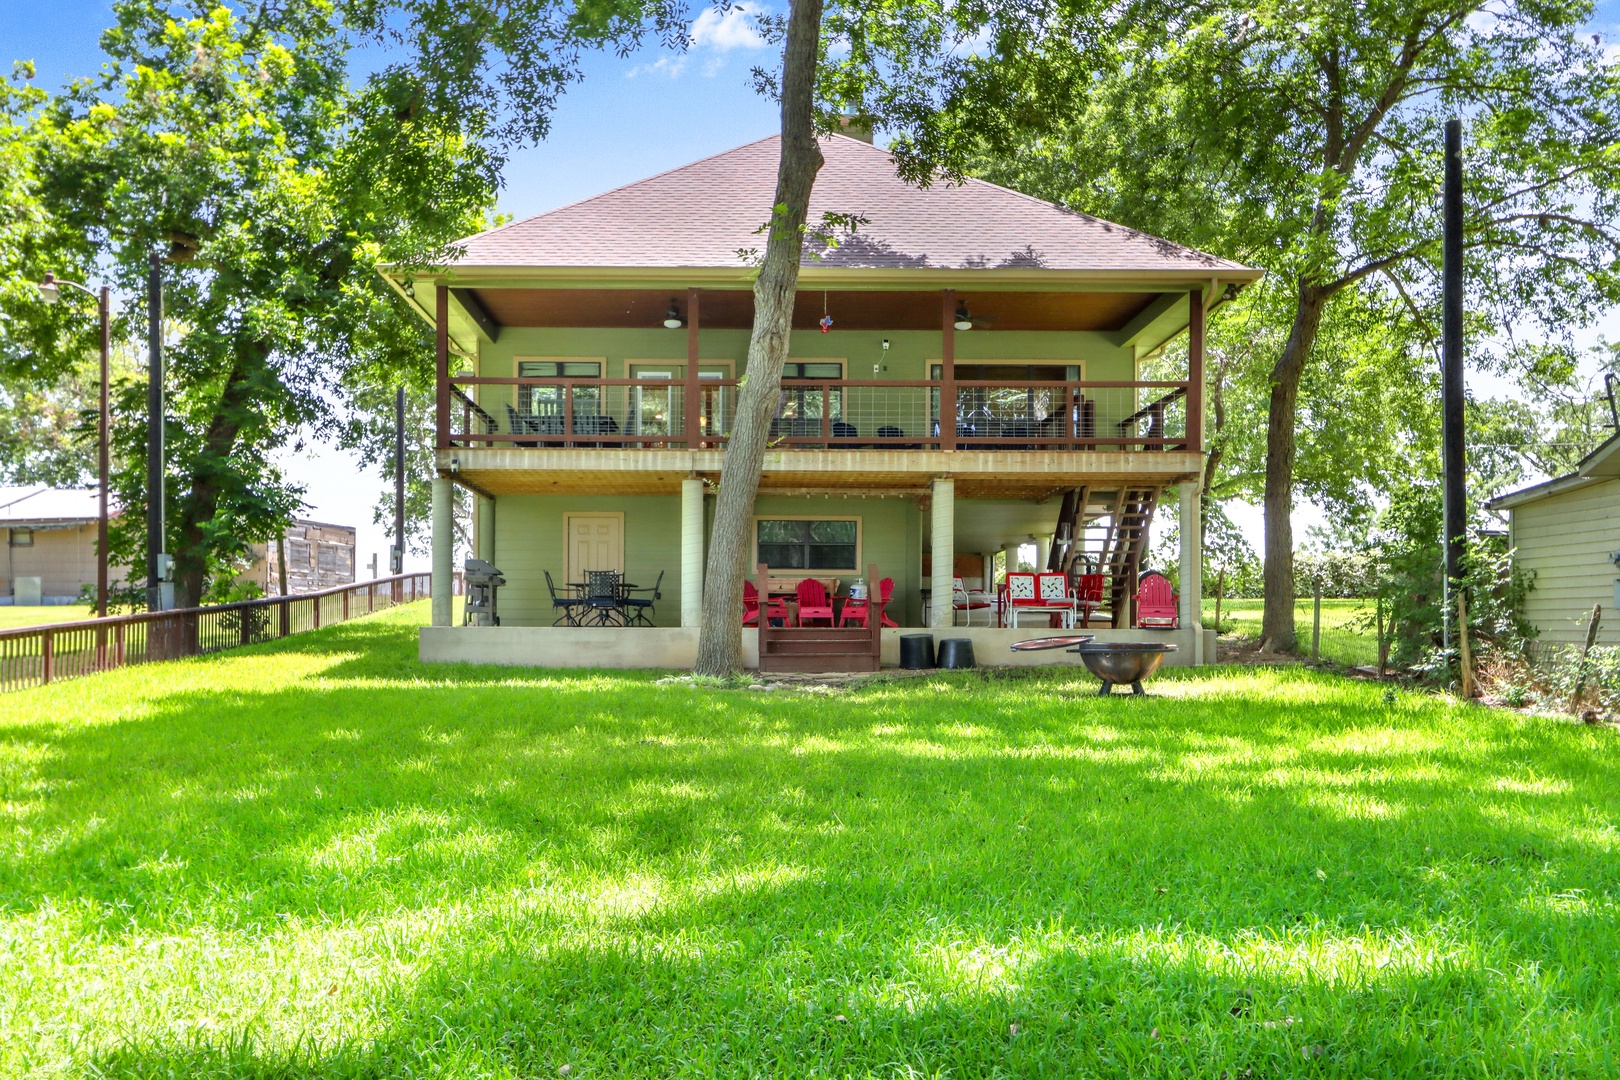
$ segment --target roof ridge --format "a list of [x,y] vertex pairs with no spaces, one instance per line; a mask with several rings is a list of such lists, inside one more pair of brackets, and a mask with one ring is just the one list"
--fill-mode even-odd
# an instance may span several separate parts
[[568,203],[459,239],[456,243],[461,244],[485,237],[543,218],[596,201],[626,190],[746,149],[780,137],[779,132],[669,168]]

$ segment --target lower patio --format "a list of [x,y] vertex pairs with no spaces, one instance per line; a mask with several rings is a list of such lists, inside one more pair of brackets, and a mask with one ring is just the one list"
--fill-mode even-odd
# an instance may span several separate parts
[[[887,580],[892,588],[881,653],[887,665],[898,659],[898,637],[907,630],[973,638],[980,663],[1015,663],[1007,647],[1070,621],[1023,611],[1014,630],[1010,597],[997,589],[1017,567],[1060,575],[1079,629],[1103,640],[1142,640],[1137,599],[1143,571],[1161,571],[1160,611],[1148,639],[1176,643],[1175,664],[1202,664],[1198,479],[1199,455],[1173,452],[891,452],[853,451],[770,452],[756,502],[750,563],[770,566],[770,596],[790,598],[801,579],[822,581],[834,611]],[[498,655],[504,663],[553,666],[680,667],[693,661],[722,454],[713,451],[497,450],[472,448],[441,452],[435,499],[435,574],[448,583],[453,572],[449,490],[458,482],[477,492],[472,553],[499,569],[505,581],[497,595],[498,626],[451,626],[447,587],[420,649],[423,660],[457,662]],[[608,574],[638,604],[634,617],[601,611],[582,621],[572,614],[594,575]],[[1181,527],[1175,566],[1149,563],[1150,537],[1173,523]],[[579,622],[636,622],[622,627],[573,625]],[[1173,597],[1164,574],[1187,584]]]
[[[427,627],[420,629],[419,658],[425,662],[494,664],[556,668],[647,669],[691,669],[696,663],[699,629],[695,627]],[[953,637],[971,641],[978,666],[1051,667],[1062,657],[1079,667],[1077,656],[1011,651],[1013,643],[1070,631],[959,625],[951,628],[882,628],[880,664],[891,669],[900,665],[900,637],[911,634],[933,634],[936,642]],[[1199,629],[1099,629],[1080,631],[1100,641],[1162,642],[1177,646],[1163,661],[1168,666],[1192,666],[1215,658],[1215,631]],[[744,665],[752,670],[759,667],[758,630],[743,628]]]

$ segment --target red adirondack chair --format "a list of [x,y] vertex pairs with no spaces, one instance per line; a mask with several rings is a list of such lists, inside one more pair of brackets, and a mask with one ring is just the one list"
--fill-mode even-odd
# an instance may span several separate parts
[[798,625],[803,626],[812,620],[823,620],[831,627],[834,623],[834,612],[832,604],[827,596],[825,588],[820,581],[814,578],[804,578],[797,584],[798,610]]
[[1155,571],[1148,571],[1140,576],[1137,600],[1137,626],[1143,628],[1179,628],[1178,597],[1165,576]]
[[[868,627],[870,599],[850,599],[845,601],[841,612],[840,625],[856,624],[864,628]],[[887,607],[892,598],[894,586],[893,578],[883,578],[878,587],[878,596],[880,611],[880,626],[897,627],[897,624],[887,615]]]
[[[743,600],[744,608],[742,620],[742,626],[757,626],[760,614],[760,603],[757,589],[753,582],[745,580],[743,584]],[[778,599],[768,600],[767,609],[768,613],[767,618],[786,626],[788,614],[785,601]]]

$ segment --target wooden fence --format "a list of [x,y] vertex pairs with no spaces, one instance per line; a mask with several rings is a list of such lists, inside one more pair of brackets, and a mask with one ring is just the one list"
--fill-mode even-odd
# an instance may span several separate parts
[[0,693],[17,690],[135,664],[203,654],[276,639],[429,597],[432,577],[427,573],[413,573],[375,579],[316,592],[205,607],[119,616],[0,631]]

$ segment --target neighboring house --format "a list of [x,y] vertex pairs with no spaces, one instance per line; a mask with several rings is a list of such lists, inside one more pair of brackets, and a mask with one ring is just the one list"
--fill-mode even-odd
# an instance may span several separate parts
[[1593,605],[1603,605],[1598,642],[1620,645],[1620,481],[1620,437],[1615,435],[1582,460],[1571,474],[1497,497],[1488,506],[1509,512],[1509,539],[1516,568],[1534,576],[1533,586],[1524,603],[1524,614],[1543,644],[1565,645],[1583,643]]
[[[34,605],[78,603],[85,587],[94,590],[97,577],[97,525],[99,514],[97,489],[54,489],[42,486],[0,488],[0,539],[4,544],[4,561],[0,565],[0,604]],[[114,568],[114,582],[123,576]]]
[[[902,627],[952,626],[953,576],[984,582],[993,555],[1034,539],[1042,555],[1071,532],[1112,583],[1117,637],[1131,636],[1129,594],[1155,513],[1180,517],[1184,564],[1198,565],[1196,484],[1204,461],[1203,329],[1207,313],[1262,272],[976,180],[915,188],[897,179],[888,153],[859,139],[829,136],[814,191],[811,226],[831,211],[865,219],[835,246],[807,242],[788,363],[757,501],[753,552],[783,577],[863,578],[869,563],[897,583],[891,613]],[[690,664],[694,647],[714,494],[733,424],[753,318],[752,261],[739,251],[764,248],[780,142],[774,136],[463,241],[461,254],[441,273],[383,267],[384,276],[438,333],[437,515],[446,537],[450,482],[476,493],[474,551],[504,572],[499,628],[424,629],[423,657],[560,664]],[[663,575],[656,630],[556,631],[546,571],[561,590],[593,569],[614,569],[644,587]],[[1198,572],[1189,573],[1181,631],[1153,633],[1182,645],[1178,663],[1200,658]],[[1181,336],[1191,360],[1173,377],[1144,381],[1141,364]],[[1031,633],[972,629],[983,662],[1006,662],[1008,642]],[[450,552],[435,549],[436,623],[449,622]],[[1077,494],[1078,515],[1058,521],[1066,493]],[[1167,489],[1179,488],[1179,504],[1161,505]]]
[[[287,593],[291,595],[318,591],[354,582],[356,566],[356,529],[352,527],[298,519],[289,526],[284,535]],[[279,563],[276,544],[255,543],[249,549],[252,562],[240,578],[258,586],[267,595],[281,595]]]

